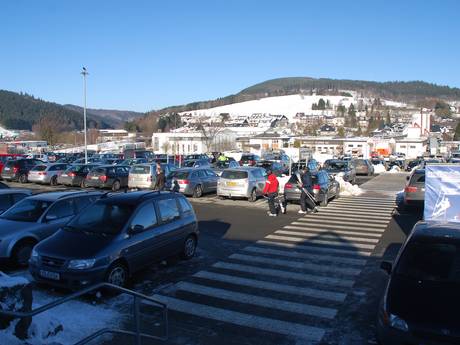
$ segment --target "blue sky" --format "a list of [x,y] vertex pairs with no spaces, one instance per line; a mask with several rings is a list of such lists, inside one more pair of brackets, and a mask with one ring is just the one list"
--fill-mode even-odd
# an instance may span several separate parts
[[145,111],[173,105],[225,96],[267,79],[290,76],[305,76],[384,81],[391,80],[423,80],[460,88],[460,1],[453,0],[433,1],[288,1],[252,0],[176,1],[49,1],[10,1],[2,2],[0,13],[0,89],[27,92],[43,99],[60,103],[82,104],[81,66],[86,66],[90,74],[88,78],[88,107]]

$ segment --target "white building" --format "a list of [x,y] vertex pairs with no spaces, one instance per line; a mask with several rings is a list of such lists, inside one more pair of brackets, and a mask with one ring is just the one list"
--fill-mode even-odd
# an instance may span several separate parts
[[136,133],[129,133],[128,131],[121,129],[102,129],[100,130],[99,131],[99,135],[98,142],[108,142],[122,140],[126,140],[133,139],[136,137]]
[[408,159],[413,159],[423,155],[427,151],[428,139],[423,137],[421,138],[411,138],[397,139],[395,145],[396,146],[395,151],[399,153],[404,153],[407,160]]

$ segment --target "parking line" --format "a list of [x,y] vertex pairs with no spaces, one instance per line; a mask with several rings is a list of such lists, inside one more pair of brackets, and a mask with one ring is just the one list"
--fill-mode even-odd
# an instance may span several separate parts
[[274,233],[285,235],[291,235],[301,237],[308,239],[326,239],[330,241],[334,241],[343,242],[343,240],[347,240],[347,241],[355,243],[355,241],[363,242],[368,243],[373,243],[375,244],[379,242],[379,239],[374,239],[362,238],[351,236],[339,236],[332,234],[312,234],[304,232],[294,231],[278,230]]
[[305,270],[309,270],[313,271],[335,273],[347,275],[356,275],[360,274],[361,270],[356,268],[342,267],[331,265],[323,265],[307,263],[308,262],[293,261],[256,256],[239,254],[234,254],[229,256],[229,259],[240,260],[238,261],[260,263],[266,264],[286,267]]
[[[266,246],[288,248],[293,248],[296,250],[304,250],[308,252],[325,253],[330,253],[343,254],[362,257],[365,256],[371,256],[372,253],[368,251],[358,250],[351,250],[341,249],[326,247],[321,247],[311,246],[306,243],[302,244],[281,242],[275,241],[259,240],[255,244]],[[275,240],[280,238],[281,236],[269,235],[273,237],[269,238]],[[290,241],[295,242],[300,242],[305,241],[296,239]],[[284,236],[280,239],[283,240]]]
[[204,271],[200,271],[192,276],[194,277],[217,281],[237,285],[279,292],[305,296],[339,302],[343,302],[346,297],[346,293],[335,292],[291,285],[274,283],[270,282],[252,279],[244,278]]
[[325,255],[304,253],[293,251],[288,251],[250,246],[241,250],[249,252],[262,254],[275,255],[296,258],[308,259],[310,260],[325,261],[337,263],[356,265],[365,265],[367,260],[361,259],[357,259],[344,257],[340,257],[331,255]]
[[166,304],[169,309],[188,314],[237,325],[285,335],[298,337],[310,341],[319,342],[324,335],[325,330],[321,328],[273,319],[229,310],[182,300],[172,297],[155,294],[153,298],[161,302]]
[[374,245],[360,244],[356,243],[344,242],[339,242],[322,240],[314,239],[306,239],[304,238],[285,236],[269,235],[265,237],[269,239],[282,240],[292,242],[299,242],[303,244],[309,243],[314,244],[326,245],[331,246],[345,247],[349,248],[358,252],[359,249],[365,249],[372,250],[376,247]]
[[[351,225],[360,226],[373,229],[376,228],[386,229],[387,227],[387,223],[389,222],[384,222],[375,224],[374,222],[370,223],[370,221],[353,221],[348,219],[344,219],[338,220],[332,219],[332,220],[328,217],[321,217],[321,213],[319,213],[319,214],[309,218],[301,217],[303,218],[298,219],[298,221],[306,223],[306,222],[311,223],[317,222],[333,224],[346,225]],[[380,230],[376,230],[374,231],[378,231]]]
[[275,309],[295,313],[328,319],[332,319],[337,315],[337,310],[332,308],[322,307],[276,299],[249,294],[241,293],[223,289],[210,287],[192,283],[184,282],[180,282],[175,286],[180,290],[188,292],[236,302],[259,306],[266,308]]
[[268,276],[288,279],[312,283],[317,283],[327,285],[345,287],[352,287],[355,281],[348,279],[334,278],[303,273],[292,272],[284,270],[265,268],[240,264],[231,263],[223,262],[218,262],[214,264],[213,263],[212,267],[229,270],[241,272]]
[[[360,236],[380,238],[382,234],[371,233],[362,231],[350,231],[342,230],[341,231],[339,227],[335,227],[330,229],[328,228],[314,228],[310,226],[305,226],[305,223],[293,222],[291,226],[285,226],[284,229],[293,229],[307,232],[312,233],[320,234],[325,233],[331,233],[345,235],[355,235]],[[320,226],[317,224],[313,224],[313,226]],[[303,226],[295,226],[299,224]]]

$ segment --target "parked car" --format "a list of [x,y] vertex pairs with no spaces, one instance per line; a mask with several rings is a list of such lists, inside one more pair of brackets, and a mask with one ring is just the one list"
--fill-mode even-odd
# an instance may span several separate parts
[[28,176],[28,181],[33,183],[48,184],[54,186],[58,184],[57,180],[59,176],[67,169],[67,164],[53,163],[49,164],[43,164],[37,165],[30,170]]
[[105,188],[109,188],[114,191],[118,191],[119,189],[128,187],[129,166],[115,165],[117,166],[109,165],[95,167],[89,171],[84,181],[84,187]]
[[57,180],[58,184],[69,186],[77,186],[84,187],[84,182],[89,171],[99,165],[95,164],[76,164],[71,166],[67,169],[59,176]]
[[216,161],[212,166],[212,170],[219,176],[222,174],[223,170],[230,168],[238,168],[240,167],[238,163],[233,159],[228,158],[230,159],[226,161]]
[[[129,171],[128,186],[129,188],[148,189],[152,189],[155,185],[157,176],[156,169],[156,164],[150,163],[152,164],[143,164],[133,165]],[[175,166],[171,164],[161,164],[161,167],[166,177],[176,170]]]
[[182,168],[174,171],[167,177],[166,188],[169,190],[176,180],[180,188],[179,191],[184,194],[192,196],[199,199],[203,194],[216,192],[217,188],[218,175],[209,168]]
[[389,280],[379,307],[377,325],[377,334],[381,345],[431,344],[436,345],[459,344],[460,326],[458,319],[458,312],[460,308],[460,301],[458,295],[460,279],[458,265],[460,258],[460,223],[419,222],[414,227],[393,264],[389,262],[382,262],[381,266],[389,275]]
[[374,175],[374,167],[369,160],[365,159],[356,159],[351,161],[355,169],[356,173],[356,175],[363,175],[370,176]]
[[240,166],[255,166],[256,164],[260,159],[261,158],[257,155],[253,154],[243,154],[239,162]]
[[0,189],[0,214],[4,212],[12,206],[26,197],[32,195],[32,191],[25,189],[16,189],[9,188],[5,189]]
[[342,173],[344,181],[351,182],[349,183],[355,184],[356,180],[356,171],[355,169],[349,160],[344,160],[330,159],[325,161],[323,168],[334,178],[337,174]]
[[144,164],[148,163],[147,159],[143,158],[132,158],[130,159],[126,159],[122,161],[119,165],[123,165],[130,166],[138,164]]
[[201,159],[199,160],[186,160],[183,162],[181,167],[186,168],[201,168],[205,167],[210,168],[211,166],[209,160]]
[[[321,189],[317,182],[317,178],[316,174],[312,174],[313,190],[313,196],[316,202],[322,206],[327,206],[330,199],[334,198],[338,198],[340,194],[340,184],[329,174],[329,181],[327,189]],[[301,191],[298,185],[297,179],[296,175],[292,175],[284,187],[284,195],[287,202],[300,202]]]
[[415,159],[413,160],[412,160],[407,163],[405,171],[409,171],[408,172],[412,171],[412,169],[422,164],[422,160],[420,159]]
[[0,177],[3,169],[3,168],[7,161],[21,158],[24,156],[21,154],[2,154],[4,153],[0,154]]
[[424,203],[425,195],[425,169],[417,169],[412,172],[410,176],[407,176],[407,182],[404,191],[404,206],[414,206],[423,207]]
[[206,154],[191,154],[184,156],[184,160],[205,160],[209,162],[210,159],[209,158]]
[[262,160],[275,162],[281,164],[284,170],[287,171],[289,170],[289,166],[291,162],[289,156],[283,153],[267,153],[261,158],[264,159]]
[[265,160],[261,160],[257,162],[255,166],[258,167],[263,168],[266,172],[270,170],[277,176],[281,176],[287,174],[288,172],[282,164],[278,162]]
[[223,171],[217,185],[217,194],[219,197],[234,198],[245,198],[254,203],[261,194],[262,196],[267,176],[265,171],[263,168],[251,167],[242,167],[235,169],[227,169]]
[[51,235],[78,213],[88,205],[100,197],[101,193],[93,192],[52,192],[39,194],[27,197],[15,204],[0,216],[0,259],[12,259],[14,263],[23,266],[27,264],[33,247],[37,243]]
[[8,185],[2,182],[0,182],[0,189],[6,189],[10,188]]
[[128,193],[119,193],[99,199],[85,212],[81,213],[55,234],[35,247],[30,260],[29,270],[34,279],[43,283],[77,289],[104,281],[119,286],[125,286],[131,276],[137,271],[149,266],[153,263],[180,254],[183,259],[190,259],[195,255],[198,238],[198,228],[197,221],[193,208],[184,196],[177,193],[140,191]]
[[1,175],[4,180],[13,181],[18,181],[22,183],[28,183],[28,174],[31,169],[36,165],[40,164],[44,164],[44,162],[40,160],[36,159],[17,159],[15,160],[10,160],[6,162],[2,171]]

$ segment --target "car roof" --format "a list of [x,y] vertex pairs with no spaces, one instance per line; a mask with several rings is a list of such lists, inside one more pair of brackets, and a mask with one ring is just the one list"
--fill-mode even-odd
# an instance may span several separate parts
[[17,193],[32,194],[32,191],[27,189],[13,188],[8,188],[6,189],[0,189],[0,194],[6,194]]
[[252,171],[260,169],[261,170],[265,170],[261,167],[243,167],[242,165],[242,167],[226,169],[226,170],[233,171]]
[[136,205],[145,200],[156,198],[167,195],[173,195],[177,197],[181,197],[183,195],[176,193],[172,193],[168,191],[136,191],[132,192],[122,193],[107,194],[107,196],[100,199],[100,201],[105,202],[112,204],[117,204]]
[[67,197],[81,195],[95,195],[102,194],[101,192],[87,191],[67,191],[63,192],[53,192],[36,194],[29,197],[30,199],[39,200],[49,201],[53,202],[59,199],[61,199]]
[[417,239],[439,239],[459,241],[460,244],[460,223],[456,222],[450,222],[428,221],[424,221],[422,222],[418,222],[414,227],[412,235],[412,238]]

